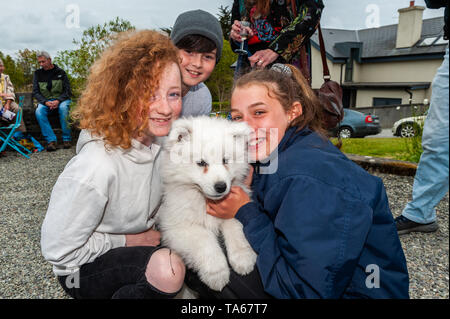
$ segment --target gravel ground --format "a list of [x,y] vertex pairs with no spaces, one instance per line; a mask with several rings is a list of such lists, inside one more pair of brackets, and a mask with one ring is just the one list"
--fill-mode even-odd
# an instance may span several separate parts
[[[53,153],[44,152],[32,155],[30,160],[9,151],[6,158],[0,158],[0,235],[1,254],[0,259],[0,298],[68,298],[57,282],[48,263],[44,261],[40,251],[40,229],[47,207],[52,188],[57,178],[75,152],[73,148],[68,150],[60,149]],[[400,236],[407,260],[410,277],[410,298],[416,298],[449,299],[449,233],[448,222],[449,198],[447,194],[437,207],[438,222],[441,228],[436,232],[431,234],[416,233]],[[411,196],[413,177],[407,177],[374,173],[383,179],[386,187],[393,215],[398,216]]]

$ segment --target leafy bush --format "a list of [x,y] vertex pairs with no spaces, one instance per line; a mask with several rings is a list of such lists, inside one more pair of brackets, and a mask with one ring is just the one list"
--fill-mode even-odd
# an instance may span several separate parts
[[212,112],[217,112],[221,111],[228,112],[230,108],[230,102],[228,101],[221,102],[215,101],[213,102],[212,103]]
[[[414,125],[416,133],[414,137],[407,138],[403,138],[404,143],[407,155],[407,161],[415,162],[419,162],[422,152],[423,152],[422,145],[423,123],[415,123]],[[412,115],[413,117],[418,116],[424,114],[418,114],[415,110],[415,108],[412,108]]]

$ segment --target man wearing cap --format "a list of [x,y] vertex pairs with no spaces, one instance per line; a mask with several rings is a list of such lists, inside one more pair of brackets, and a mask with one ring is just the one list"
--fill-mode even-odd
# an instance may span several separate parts
[[212,14],[202,10],[193,10],[182,13],[178,16],[172,30],[171,35],[172,41],[179,50],[180,60],[180,68],[182,76],[182,92],[183,98],[182,102],[183,106],[180,116],[194,116],[209,115],[212,108],[212,98],[209,90],[204,83],[209,77],[213,71],[221,56],[223,44],[223,35],[220,23]]

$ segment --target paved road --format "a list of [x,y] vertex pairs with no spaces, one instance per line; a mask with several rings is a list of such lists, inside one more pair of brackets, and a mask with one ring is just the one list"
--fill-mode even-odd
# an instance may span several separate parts
[[392,133],[392,129],[390,128],[385,128],[387,129],[382,129],[382,130],[379,134],[375,135],[366,136],[366,138],[390,138],[394,137]]

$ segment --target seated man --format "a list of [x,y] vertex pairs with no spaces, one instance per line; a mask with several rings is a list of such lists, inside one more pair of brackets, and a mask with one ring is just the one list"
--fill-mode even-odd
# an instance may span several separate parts
[[69,112],[70,101],[71,92],[69,80],[64,70],[53,64],[50,56],[47,52],[43,51],[37,53],[37,59],[41,69],[35,70],[33,81],[33,97],[37,99],[39,103],[36,112],[36,117],[41,129],[42,134],[47,143],[47,151],[55,151],[57,139],[48,120],[48,115],[52,112],[58,111],[62,130],[63,148],[71,148],[71,131],[67,119]]

